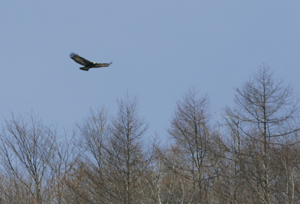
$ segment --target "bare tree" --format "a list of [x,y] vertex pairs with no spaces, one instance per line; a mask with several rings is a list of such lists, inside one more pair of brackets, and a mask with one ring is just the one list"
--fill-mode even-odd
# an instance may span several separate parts
[[182,202],[189,203],[195,203],[196,201],[202,203],[209,203],[210,199],[212,179],[216,177],[213,166],[217,166],[218,160],[219,160],[216,156],[218,146],[212,146],[215,136],[210,128],[209,122],[208,101],[207,97],[197,99],[197,91],[192,87],[184,96],[182,100],[177,103],[177,107],[171,123],[171,127],[168,131],[175,143],[171,146],[172,158],[165,157],[164,161],[167,166],[175,172],[180,173],[181,177],[188,180],[181,183],[184,184],[184,191],[185,195],[182,195]]
[[248,186],[247,193],[254,192],[252,198],[257,199],[256,202],[261,203],[269,203],[276,202],[272,196],[273,186],[273,181],[270,154],[272,148],[283,145],[285,141],[296,142],[295,140],[288,140],[292,135],[299,130],[299,124],[296,119],[298,112],[297,102],[293,96],[292,88],[289,86],[284,86],[283,81],[276,81],[273,77],[273,75],[268,66],[262,66],[249,81],[247,81],[241,89],[236,88],[235,102],[236,106],[234,109],[227,108],[225,112],[224,118],[230,131],[231,142],[229,147],[232,153],[230,157],[234,162],[235,168],[234,167],[235,176],[239,175],[238,179],[235,183],[235,187]]
[[67,137],[69,134],[65,133],[66,137],[62,137],[61,140],[56,140],[55,144],[57,148],[54,156],[51,161],[47,161],[50,167],[51,171],[49,172],[51,179],[47,182],[48,189],[52,192],[51,203],[55,203],[59,204],[66,203],[70,203],[70,197],[66,183],[66,178],[68,178],[71,173],[76,166],[82,154],[81,150],[77,148],[76,142],[74,133],[72,136]]
[[107,110],[103,106],[100,110],[94,111],[91,108],[90,116],[84,119],[82,123],[77,125],[79,131],[79,135],[81,139],[78,146],[82,153],[82,157],[80,159],[69,174],[66,180],[66,183],[69,189],[70,195],[72,202],[83,203],[106,203],[109,199],[109,193],[107,187],[106,175],[104,174],[107,172],[106,153],[104,147],[106,144],[108,135],[109,135]]
[[117,202],[127,204],[136,203],[140,203],[138,195],[143,187],[139,181],[143,177],[146,172],[147,165],[150,159],[146,156],[148,156],[142,143],[142,138],[149,126],[138,116],[137,107],[137,102],[136,98],[131,99],[131,98],[128,94],[124,100],[117,100],[119,109],[116,117],[112,118],[111,134],[108,142],[108,146],[105,148],[107,153],[107,161],[109,165],[109,177],[108,179],[112,197],[115,201],[113,203]]
[[108,121],[108,112],[103,108],[96,112],[91,111],[91,115],[80,125],[78,125],[80,131],[80,135],[82,139],[82,146],[85,150],[85,154],[81,161],[72,172],[67,179],[67,185],[76,201],[80,203],[124,203],[128,204],[133,203],[140,203],[142,194],[146,200],[144,193],[147,185],[146,179],[151,173],[148,168],[152,155],[142,143],[142,138],[148,127],[144,120],[139,118],[137,110],[137,102],[136,98],[132,99],[128,94],[125,100],[118,100],[118,112],[116,117]]
[[31,114],[27,118],[21,117],[16,118],[12,115],[12,119],[6,121],[6,125],[2,134],[1,137],[0,153],[3,167],[6,171],[9,178],[13,178],[13,181],[17,183],[18,187],[22,188],[28,192],[26,197],[22,198],[24,202],[31,203],[45,203],[50,196],[47,190],[47,181],[50,179],[49,174],[50,169],[49,167],[49,163],[52,159],[56,150],[55,142],[56,138],[55,131],[43,124],[40,119]]
[[[300,158],[300,141],[296,131],[295,133],[291,134],[293,138],[289,137],[282,145],[273,146],[275,145],[270,146],[269,154],[271,162],[270,161],[271,176],[273,179],[273,189],[272,189],[274,196],[274,200],[279,203],[288,203],[292,204],[300,202],[300,176],[299,178],[300,172],[299,166]],[[299,142],[295,144],[295,141]]]

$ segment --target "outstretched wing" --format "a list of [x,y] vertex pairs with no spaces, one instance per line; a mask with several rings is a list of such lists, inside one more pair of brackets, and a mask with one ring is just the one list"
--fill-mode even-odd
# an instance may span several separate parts
[[88,60],[87,60],[84,58],[73,52],[70,54],[70,57],[76,62],[82,65],[86,65],[92,63]]
[[92,66],[95,67],[107,67],[111,64],[112,64],[112,62],[110,63],[96,63]]

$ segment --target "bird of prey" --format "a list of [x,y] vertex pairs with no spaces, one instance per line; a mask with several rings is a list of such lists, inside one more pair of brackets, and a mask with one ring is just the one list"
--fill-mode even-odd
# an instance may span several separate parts
[[112,62],[108,63],[101,63],[91,62],[88,60],[84,58],[73,52],[70,55],[70,56],[73,60],[79,64],[84,65],[84,67],[80,67],[80,69],[85,71],[89,71],[90,68],[109,67],[108,66],[113,63]]

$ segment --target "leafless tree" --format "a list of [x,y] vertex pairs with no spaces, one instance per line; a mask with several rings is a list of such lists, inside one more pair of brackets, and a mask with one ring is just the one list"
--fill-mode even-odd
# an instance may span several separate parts
[[273,189],[272,189],[274,196],[274,200],[279,203],[288,203],[292,204],[300,202],[300,176],[299,178],[300,172],[299,166],[300,158],[300,143],[295,144],[295,141],[300,139],[296,137],[298,137],[294,132],[294,137],[291,141],[287,140],[279,146],[271,146],[269,151],[270,159],[273,162],[270,162],[271,175],[273,183]]
[[164,158],[165,163],[171,169],[182,176],[186,181],[181,180],[184,187],[181,192],[185,194],[181,196],[181,202],[188,203],[193,203],[197,202],[202,203],[209,203],[211,198],[211,188],[212,180],[216,177],[215,173],[217,169],[212,168],[220,161],[216,156],[218,151],[218,146],[213,146],[214,140],[216,139],[210,127],[209,122],[208,99],[206,96],[202,98],[197,99],[197,91],[192,87],[184,96],[182,100],[177,103],[177,107],[171,123],[171,127],[168,131],[175,144],[171,145],[171,150],[173,157]]
[[118,111],[117,116],[112,119],[111,132],[107,147],[105,148],[107,153],[107,161],[109,165],[109,171],[110,171],[108,180],[110,181],[109,185],[111,194],[114,199],[113,204],[114,202],[127,204],[136,203],[141,203],[139,196],[142,187],[140,181],[146,173],[147,166],[150,159],[147,154],[145,146],[142,143],[142,138],[149,126],[138,116],[137,103],[136,97],[132,99],[128,94],[125,99],[118,100]]
[[69,203],[70,199],[69,190],[66,184],[67,184],[66,180],[72,172],[78,163],[80,159],[82,154],[81,150],[77,148],[76,140],[74,134],[70,136],[66,132],[64,137],[59,140],[57,139],[55,143],[56,147],[56,151],[54,156],[51,161],[47,161],[49,166],[50,166],[50,170],[49,174],[51,179],[47,183],[48,188],[52,195],[51,199],[51,203],[63,204],[64,203]]
[[66,180],[66,184],[69,189],[70,198],[72,202],[83,203],[106,203],[109,199],[109,193],[107,188],[107,184],[105,172],[107,172],[106,153],[104,147],[106,144],[108,135],[109,135],[107,110],[103,106],[100,110],[94,111],[91,108],[90,116],[84,119],[82,123],[77,125],[79,132],[80,140],[79,149],[81,149],[82,155],[79,162],[76,163],[69,174]]
[[293,96],[292,88],[289,86],[285,86],[282,80],[280,81],[275,80],[269,67],[263,65],[254,75],[249,81],[247,81],[241,89],[236,88],[235,102],[236,106],[234,109],[227,108],[225,112],[224,118],[230,133],[230,142],[228,147],[231,149],[231,160],[235,166],[233,169],[234,178],[237,178],[234,183],[235,187],[234,197],[236,196],[237,188],[247,190],[242,193],[242,195],[250,194],[243,199],[249,198],[258,200],[252,202],[265,203],[271,203],[275,202],[273,194],[272,195],[274,178],[272,176],[272,161],[270,157],[271,149],[282,146],[288,140],[293,143],[298,141],[289,139],[292,135],[299,130],[299,124],[297,120],[298,109],[297,102]]
[[78,125],[80,131],[80,135],[82,139],[82,146],[86,151],[81,161],[76,167],[67,180],[67,185],[77,201],[81,200],[85,203],[123,203],[127,204],[136,203],[140,203],[142,195],[146,197],[145,190],[147,186],[146,178],[152,174],[148,167],[151,161],[151,150],[142,144],[142,138],[149,126],[138,116],[137,107],[137,100],[127,95],[127,98],[118,100],[118,111],[117,116],[109,120],[108,113],[104,107],[96,112],[91,111],[91,115],[80,125]]
[[[54,156],[56,149],[55,141],[56,137],[54,130],[44,125],[40,119],[31,114],[26,118],[21,116],[17,118],[13,115],[11,120],[7,120],[1,137],[0,154],[2,161],[2,166],[8,176],[7,179],[11,179],[20,188],[26,191],[26,195],[21,199],[26,203],[46,203],[50,195],[47,189],[47,182],[51,179],[49,175],[50,169],[49,164]],[[19,199],[20,195],[18,195]]]

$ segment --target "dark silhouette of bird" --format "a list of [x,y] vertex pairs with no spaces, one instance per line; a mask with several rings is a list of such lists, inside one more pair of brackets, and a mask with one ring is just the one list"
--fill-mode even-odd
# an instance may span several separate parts
[[90,68],[94,68],[107,67],[111,64],[112,64],[112,62],[108,63],[100,63],[92,62],[84,58],[73,52],[70,54],[70,58],[71,58],[76,62],[79,64],[84,65],[84,67],[80,67],[80,69],[85,71],[89,71]]

